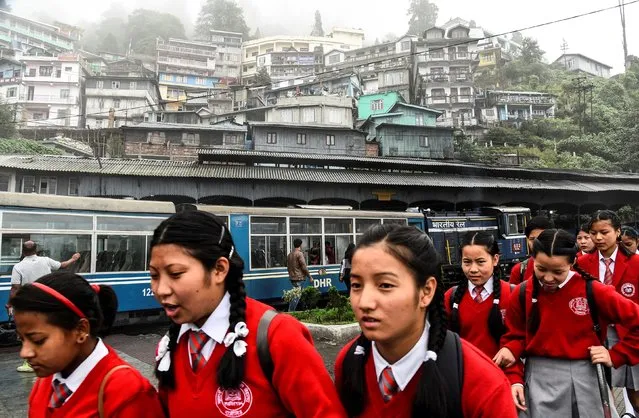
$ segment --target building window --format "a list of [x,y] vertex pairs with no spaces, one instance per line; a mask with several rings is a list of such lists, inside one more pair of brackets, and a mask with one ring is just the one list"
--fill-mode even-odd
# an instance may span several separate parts
[[371,103],[371,110],[374,111],[383,110],[384,106],[384,104],[382,99],[377,99],[379,100],[373,100]]
[[471,96],[471,89],[467,87],[460,89],[460,96],[467,101],[469,101]]
[[13,87],[8,89],[7,88],[7,92],[6,96],[7,98],[16,97],[17,95],[17,88],[15,87]]
[[100,109],[104,109],[104,107],[105,103],[103,98],[99,98],[98,101],[98,108]]
[[267,133],[267,144],[276,144],[277,142],[277,133]]
[[340,62],[340,56],[339,54],[335,54],[330,56],[329,57],[329,64],[335,64]]
[[112,81],[112,87],[110,88],[115,89],[119,89],[120,87],[120,81]]
[[161,131],[151,131],[153,132],[149,132],[147,138],[147,142],[153,144],[163,144],[166,142],[165,139],[165,132]]
[[410,49],[410,41],[402,41],[401,44],[401,51],[406,51]]
[[422,147],[429,147],[429,143],[428,138],[427,136],[419,136],[419,146]]
[[61,89],[60,92],[60,98],[69,98],[70,96],[70,89]]
[[117,109],[120,108],[120,99],[114,99],[113,102],[113,107]]
[[78,178],[70,178],[69,180],[68,193],[69,196],[78,196],[79,189]]
[[95,127],[99,129],[102,128],[103,121],[100,119],[95,121]]
[[35,77],[36,75],[36,69],[34,68],[30,68],[28,74],[29,77]]
[[71,67],[65,67],[64,70],[66,72],[72,72],[73,68]]
[[326,135],[326,145],[329,146],[334,146],[335,144],[335,135]]
[[494,117],[495,115],[494,109],[486,109],[485,112],[486,116],[489,117]]
[[14,71],[14,77],[18,78],[19,76],[20,78],[21,71],[17,69],[15,70]]
[[0,191],[3,192],[7,192],[11,191],[9,189],[11,180],[11,176],[8,174],[0,174]]
[[311,108],[303,108],[302,110],[303,122],[314,122],[316,121],[315,114],[315,110],[312,106]]
[[225,138],[225,144],[231,145],[235,145],[239,144],[239,136],[235,134],[227,134]]
[[24,176],[22,179],[22,192],[25,193],[35,193],[35,177],[33,176]]
[[300,145],[306,145],[307,143],[307,141],[306,134],[298,133],[297,136],[297,144]]
[[45,114],[41,112],[34,112],[32,116],[33,118],[33,120],[41,120],[45,119]]
[[99,89],[103,89],[104,87],[104,81],[102,80],[98,80],[96,83],[96,88]]
[[420,114],[419,114],[417,115],[416,116],[416,125],[419,126],[424,126],[424,115]]
[[39,67],[39,76],[49,76],[49,77],[53,75],[53,67],[51,66],[43,66]]
[[436,49],[438,50],[429,51],[429,58],[432,60],[444,59],[444,53],[442,49]]
[[42,177],[40,180],[40,184],[39,193],[42,194],[51,194],[55,195],[57,191],[57,179],[54,177]]
[[192,145],[190,146],[198,145],[198,139],[196,134],[194,133],[183,133],[183,136],[182,141],[184,145]]
[[129,89],[132,90],[137,90],[137,82],[133,81],[132,80],[129,84]]

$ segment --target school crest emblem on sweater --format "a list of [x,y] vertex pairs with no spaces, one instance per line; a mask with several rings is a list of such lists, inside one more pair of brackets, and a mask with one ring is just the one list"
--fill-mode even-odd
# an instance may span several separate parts
[[583,297],[579,297],[577,298],[573,298],[569,303],[570,308],[575,314],[580,316],[584,316],[589,314],[589,309],[587,299]]
[[635,287],[633,284],[629,283],[624,283],[621,287],[621,293],[626,297],[632,297],[635,295],[636,291]]
[[246,414],[252,405],[253,397],[251,390],[243,381],[237,389],[228,389],[224,390],[218,387],[215,397],[216,404],[220,412],[225,416],[231,418],[240,417]]

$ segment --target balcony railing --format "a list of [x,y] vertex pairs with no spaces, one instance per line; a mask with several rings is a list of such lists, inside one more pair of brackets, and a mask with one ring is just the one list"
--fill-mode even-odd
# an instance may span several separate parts
[[43,42],[48,43],[61,48],[69,50],[73,49],[73,43],[66,41],[58,39],[59,40],[53,39],[53,35],[47,35],[43,33],[37,33],[16,25],[17,26],[12,26],[8,24],[8,20],[0,21],[0,27],[4,28],[11,31],[36,39]]
[[200,61],[193,60],[189,60],[173,58],[159,56],[157,60],[158,63],[168,64],[178,66],[187,67],[191,67],[205,69],[212,69],[214,68],[209,68],[208,63]]
[[58,95],[20,95],[20,102],[35,103],[60,104],[66,104],[75,105],[78,101],[78,97],[76,96],[61,97]]
[[203,49],[184,47],[180,47],[167,44],[163,44],[159,43],[157,46],[157,50],[164,51],[173,52],[183,54],[188,54],[205,56],[214,58],[218,55],[216,51],[211,51]]

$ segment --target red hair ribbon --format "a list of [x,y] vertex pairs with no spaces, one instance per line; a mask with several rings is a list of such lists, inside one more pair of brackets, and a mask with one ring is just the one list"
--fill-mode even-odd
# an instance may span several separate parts
[[50,287],[41,283],[35,282],[31,284],[52,296],[58,300],[82,319],[82,318],[86,319],[86,315],[72,302],[62,294]]
[[91,284],[92,289],[97,293],[101,292],[100,291],[100,285],[96,284]]

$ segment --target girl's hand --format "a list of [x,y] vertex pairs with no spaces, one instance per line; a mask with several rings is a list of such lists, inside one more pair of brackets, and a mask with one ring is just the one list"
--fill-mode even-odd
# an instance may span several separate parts
[[526,411],[527,409],[525,402],[525,398],[524,389],[523,385],[519,384],[511,385],[511,391],[514,402],[517,409],[521,411]]
[[339,280],[341,282],[343,282],[343,276],[340,275]]
[[500,349],[496,355],[494,356],[493,361],[496,365],[502,368],[506,368],[510,367],[515,364],[516,360],[512,352],[507,348],[505,347]]
[[610,355],[609,350],[602,346],[593,346],[589,348],[591,360],[593,364],[600,364],[604,365],[608,367],[613,367],[613,363],[612,363]]

